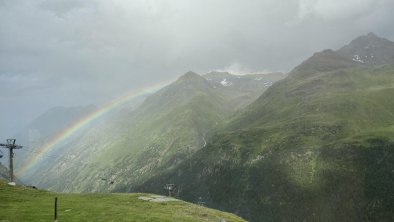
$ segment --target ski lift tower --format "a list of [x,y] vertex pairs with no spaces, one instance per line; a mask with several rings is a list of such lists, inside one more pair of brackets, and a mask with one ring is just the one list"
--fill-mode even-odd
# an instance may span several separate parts
[[15,144],[16,140],[17,139],[6,139],[7,143],[5,144],[0,143],[0,147],[9,149],[9,169],[10,183],[12,183],[14,182],[13,165],[13,159],[14,155],[13,150],[16,149],[20,149],[24,146],[17,145]]
[[174,184],[166,184],[165,189],[168,190],[168,196],[171,197],[171,192],[174,190],[175,186]]

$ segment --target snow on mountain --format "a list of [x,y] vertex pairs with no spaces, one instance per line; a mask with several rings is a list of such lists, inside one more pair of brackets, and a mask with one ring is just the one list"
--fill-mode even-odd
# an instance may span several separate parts
[[225,86],[229,86],[233,85],[233,83],[228,81],[227,78],[225,78],[220,82],[221,84],[221,85]]

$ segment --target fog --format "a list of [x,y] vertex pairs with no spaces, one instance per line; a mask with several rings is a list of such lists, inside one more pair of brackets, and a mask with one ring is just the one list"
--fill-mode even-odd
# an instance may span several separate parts
[[393,22],[394,0],[288,0],[284,1],[268,0],[200,0],[196,1],[182,0],[88,0],[0,0],[0,140],[10,137],[30,121],[53,106],[74,106],[94,104],[98,106],[128,91],[137,90],[162,81],[174,79],[190,70],[201,74],[214,70],[228,71],[237,74],[256,72],[281,71],[287,72],[314,52],[327,48],[337,49],[357,36],[372,32],[380,36],[393,40],[394,36]]

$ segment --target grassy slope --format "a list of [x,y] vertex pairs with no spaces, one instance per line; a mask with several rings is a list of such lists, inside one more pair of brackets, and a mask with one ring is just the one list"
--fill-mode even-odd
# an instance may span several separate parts
[[[242,106],[254,100],[267,87],[263,85],[264,79],[274,81],[284,76],[274,74],[261,77],[260,75],[239,78],[232,76],[230,80],[234,82],[234,87],[224,87],[219,83],[215,89],[211,82],[196,74],[189,73],[183,76],[177,81],[150,96],[135,110],[114,116],[110,120],[92,124],[86,132],[64,146],[61,159],[48,161],[51,167],[42,167],[28,177],[26,181],[37,186],[59,191],[102,192],[111,191],[126,192],[142,182],[166,169],[171,169],[190,156],[204,145],[204,140],[208,140],[210,133],[216,126],[234,112],[234,108]],[[263,79],[260,81],[256,81],[257,76]],[[73,159],[65,163],[64,159]]]
[[38,190],[26,187],[20,186],[15,187],[7,185],[4,181],[0,180],[0,221],[49,221],[53,220],[53,211],[54,197],[58,196],[58,221],[137,221],[141,222],[146,221],[186,221],[190,222],[197,221],[218,221],[218,218],[223,218],[227,221],[239,222],[244,220],[234,215],[181,201],[172,201],[157,203],[138,199],[139,196],[147,196],[147,194],[66,194],[54,193],[42,190]]
[[[49,187],[56,190],[75,191],[96,191],[117,190],[126,191],[131,186],[143,180],[158,171],[176,164],[203,146],[203,135],[218,122],[231,112],[226,107],[226,101],[214,94],[211,86],[201,77],[194,74],[181,77],[178,81],[163,89],[151,96],[142,104],[140,108],[134,111],[127,116],[122,116],[109,124],[113,129],[103,126],[104,131],[83,137],[74,145],[70,145],[70,154],[78,152],[77,160],[85,164],[67,164],[71,166],[60,173],[50,167],[45,174],[50,181],[36,177],[35,182],[39,182],[41,186]],[[100,180],[100,177],[114,181],[114,184],[106,183]],[[89,137],[97,141],[88,141]],[[95,147],[101,149],[94,152]],[[61,179],[53,179],[60,175]],[[74,179],[65,183],[70,178]]]
[[[381,221],[392,221],[394,217],[394,175],[392,171],[394,167],[394,99],[394,66],[362,67],[353,67],[344,61],[341,69],[333,70],[328,66],[316,66],[324,69],[316,71],[313,62],[308,67],[308,71],[296,69],[289,77],[275,85],[242,113],[236,115],[226,128],[213,137],[210,143],[190,160],[177,169],[161,177],[154,178],[141,189],[146,190],[158,190],[154,184],[170,178],[172,183],[178,184],[181,190],[180,194],[184,199],[193,200],[202,195],[211,206],[236,212],[253,221],[336,221],[360,221],[364,220]],[[334,67],[337,62],[332,62]]]

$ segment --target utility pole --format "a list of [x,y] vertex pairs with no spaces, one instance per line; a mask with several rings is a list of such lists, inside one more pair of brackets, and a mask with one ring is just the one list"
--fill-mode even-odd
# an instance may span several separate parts
[[9,175],[11,184],[13,182],[14,182],[13,165],[13,159],[14,155],[13,150],[16,149],[20,149],[24,146],[17,145],[15,144],[16,140],[17,139],[6,139],[7,143],[5,144],[1,144],[0,142],[0,147],[7,148],[9,149]]

